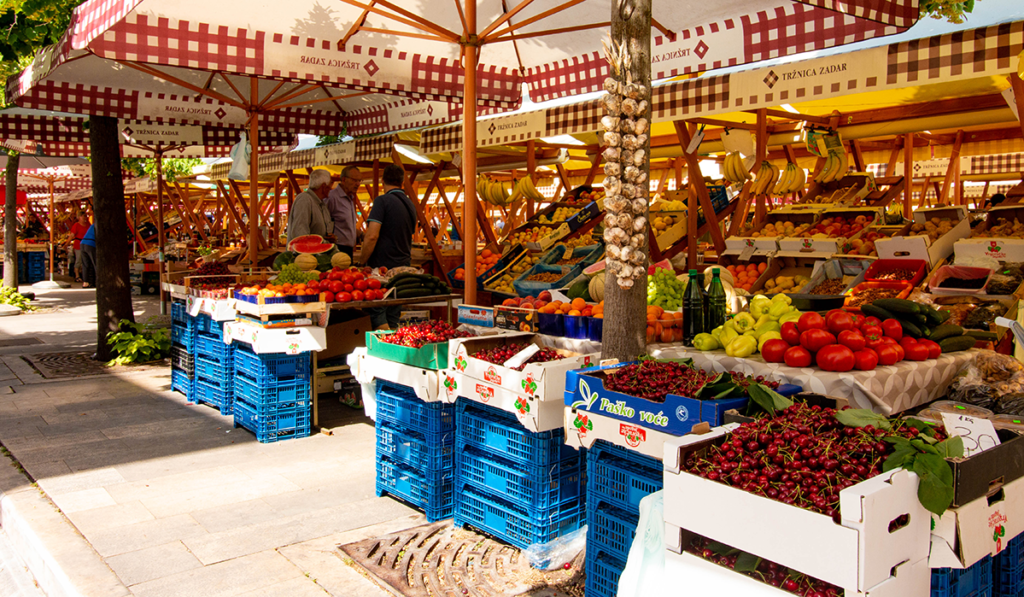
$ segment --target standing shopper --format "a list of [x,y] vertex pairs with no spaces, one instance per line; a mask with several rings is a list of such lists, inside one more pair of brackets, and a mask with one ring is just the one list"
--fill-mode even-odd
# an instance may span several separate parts
[[76,282],[82,282],[83,259],[82,255],[81,242],[91,226],[87,213],[83,210],[78,213],[77,221],[72,226],[71,233],[74,238],[73,245],[73,270]]
[[[367,227],[357,265],[365,264],[371,267],[382,267],[392,268],[410,265],[412,237],[415,230],[417,215],[415,205],[402,189],[404,178],[404,172],[401,167],[391,164],[384,169],[382,177],[384,194],[375,199],[367,220]],[[390,329],[397,328],[401,314],[401,306],[366,309],[370,314],[372,323],[375,329]]]
[[361,182],[361,174],[356,166],[347,166],[342,170],[340,182],[330,193],[326,202],[333,220],[333,231],[338,250],[346,254],[351,258],[357,241],[355,198]]
[[83,284],[82,288],[93,288],[96,284],[96,254],[95,225],[90,225],[80,243],[83,263]]
[[330,171],[318,169],[311,172],[308,189],[296,197],[288,215],[287,238],[288,242],[298,237],[306,235],[319,235],[330,242],[334,242],[333,223],[330,212],[324,200],[328,197],[333,183]]

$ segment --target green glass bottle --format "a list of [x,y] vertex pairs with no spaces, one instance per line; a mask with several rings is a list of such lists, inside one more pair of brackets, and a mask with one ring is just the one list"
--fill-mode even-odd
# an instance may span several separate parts
[[697,274],[697,270],[691,269],[689,273],[688,281],[683,300],[683,326],[684,330],[683,344],[692,347],[695,336],[704,332],[705,322],[703,293],[701,287],[701,279]]
[[726,320],[727,310],[727,298],[720,277],[720,272],[719,268],[713,268],[712,273],[712,279],[708,293],[708,300],[709,304],[707,318],[707,326],[706,331],[709,332],[715,328],[724,324]]

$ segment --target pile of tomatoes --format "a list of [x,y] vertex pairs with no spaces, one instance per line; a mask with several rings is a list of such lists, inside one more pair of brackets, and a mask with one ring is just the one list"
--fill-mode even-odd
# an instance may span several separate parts
[[353,267],[345,269],[336,267],[326,272],[322,272],[317,281],[311,281],[307,285],[313,285],[326,295],[325,302],[333,302],[367,301],[383,299],[385,294],[380,280],[366,276],[370,268],[365,271]]
[[813,312],[804,313],[797,322],[786,322],[781,327],[781,339],[771,339],[760,349],[764,361],[772,363],[783,363],[792,367],[809,367],[813,364],[826,371],[874,370],[878,365],[894,365],[903,360],[921,361],[938,358],[943,351],[938,343],[925,339],[916,340],[904,335],[901,323],[894,319],[879,320],[875,317],[865,317],[841,310],[832,310],[825,317]]

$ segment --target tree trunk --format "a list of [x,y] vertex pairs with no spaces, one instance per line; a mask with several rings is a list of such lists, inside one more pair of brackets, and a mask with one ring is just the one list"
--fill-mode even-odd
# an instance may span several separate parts
[[[605,328],[602,340],[602,355],[604,359],[633,360],[646,353],[646,277],[639,277],[630,289],[622,289],[617,283],[614,275],[607,275],[605,287]],[[613,43],[617,45],[625,41],[632,59],[629,70],[633,82],[642,85],[650,91],[651,67],[651,12],[652,0],[612,0],[611,35]],[[648,236],[646,233],[641,250],[649,255]],[[649,199],[649,181],[642,184],[643,196]],[[651,118],[650,101],[648,96],[648,109],[637,117]],[[648,159],[641,169],[649,176],[650,165]],[[650,155],[649,140],[642,148]]]
[[127,221],[124,211],[124,195],[116,118],[92,116],[90,120],[90,135],[94,218],[96,245],[97,360],[107,361],[114,356],[106,340],[108,333],[117,330],[121,319],[134,320],[128,263],[129,255]]
[[17,245],[17,172],[19,167],[20,153],[11,151],[8,159],[5,182],[6,193],[5,200],[4,266],[3,286],[18,289]]

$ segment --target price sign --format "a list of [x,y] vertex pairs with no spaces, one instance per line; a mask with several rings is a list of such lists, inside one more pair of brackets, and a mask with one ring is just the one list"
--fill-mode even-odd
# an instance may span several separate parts
[[739,256],[739,261],[749,261],[756,251],[756,247],[752,245],[744,247]]
[[951,413],[942,413],[943,422],[946,430],[951,436],[959,436],[963,441],[965,456],[969,456],[994,447],[1001,443],[992,422],[988,419]]

